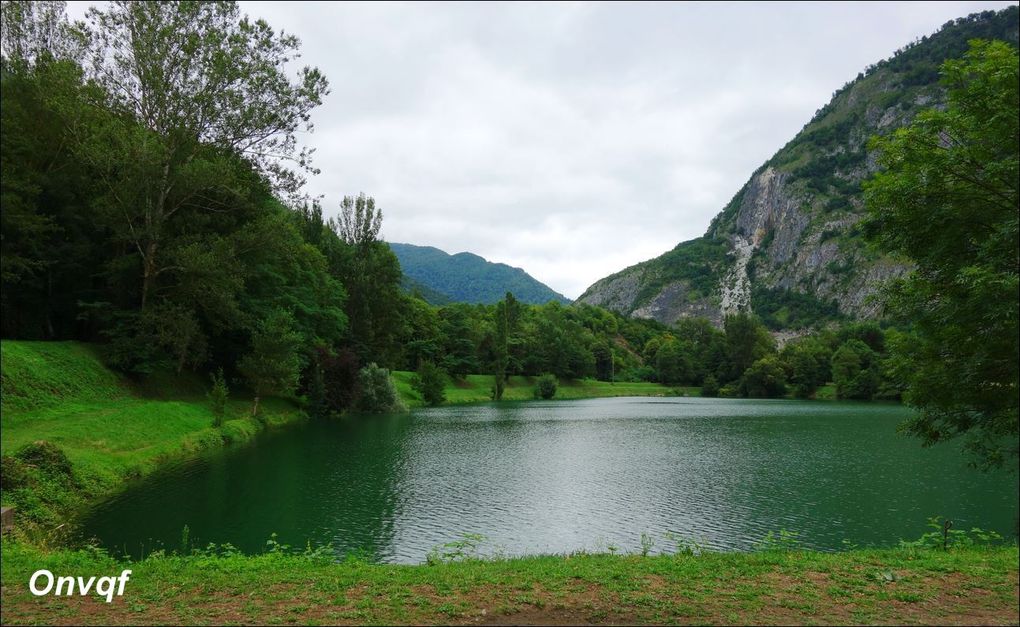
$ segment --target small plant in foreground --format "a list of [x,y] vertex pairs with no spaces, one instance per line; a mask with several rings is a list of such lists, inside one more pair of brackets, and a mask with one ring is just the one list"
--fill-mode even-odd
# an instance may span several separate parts
[[957,547],[986,546],[1003,541],[1002,537],[998,532],[973,527],[969,531],[962,529],[953,529],[952,521],[943,519],[940,515],[928,519],[926,526],[933,529],[914,541],[900,541],[900,547],[905,548],[940,549],[947,550]]
[[788,552],[798,549],[800,544],[799,533],[782,529],[777,535],[775,532],[769,531],[762,540],[755,544],[755,550],[769,552]]
[[426,563],[430,565],[470,560],[479,559],[478,549],[486,539],[484,535],[478,534],[462,534],[461,539],[445,543],[433,548],[426,557]]
[[650,535],[646,533],[642,533],[640,538],[641,550],[641,554],[643,557],[647,557],[651,551],[654,546],[654,540]]
[[702,546],[696,542],[691,540],[687,540],[678,534],[671,532],[665,532],[665,537],[674,543],[674,555],[689,556],[694,556],[702,554],[704,550]]

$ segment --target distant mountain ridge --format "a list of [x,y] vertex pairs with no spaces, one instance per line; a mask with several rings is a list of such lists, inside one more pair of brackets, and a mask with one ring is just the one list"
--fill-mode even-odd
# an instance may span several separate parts
[[999,39],[1018,45],[1018,6],[997,11],[987,11],[950,21],[937,32],[905,46],[892,57],[868,67],[832,97],[790,142],[759,168],[715,218],[704,236],[678,244],[673,250],[597,281],[576,302],[603,306],[631,316],[649,318],[671,324],[684,317],[705,316],[718,325],[729,312],[754,311],[773,329],[797,329],[841,317],[874,318],[881,312],[876,296],[883,283],[910,270],[903,261],[879,253],[865,242],[859,227],[864,211],[861,183],[876,171],[875,155],[868,150],[869,137],[888,134],[910,123],[919,111],[944,104],[946,95],[939,82],[939,67],[946,59],[963,57],[970,39]]
[[480,304],[490,304],[498,302],[510,291],[520,301],[531,304],[542,304],[552,301],[568,304],[570,300],[532,277],[524,270],[500,263],[490,262],[479,256],[468,252],[457,253],[452,255],[438,248],[401,243],[388,243],[391,249],[397,257],[406,279],[405,288],[413,292],[416,288],[423,298],[433,304],[446,304],[441,301]]

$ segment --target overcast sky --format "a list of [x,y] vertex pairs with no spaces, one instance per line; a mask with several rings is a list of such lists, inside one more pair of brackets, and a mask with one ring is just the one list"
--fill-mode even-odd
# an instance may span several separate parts
[[[342,196],[366,192],[382,207],[384,239],[438,247],[451,253],[467,251],[521,268],[572,299],[597,279],[667,251],[681,241],[697,237],[758,166],[791,139],[836,90],[868,66],[916,38],[933,32],[950,19],[1016,2],[803,3],[497,4],[380,4],[240,2],[244,11],[301,38],[303,62],[320,67],[331,83],[331,93],[313,115],[316,130],[305,142],[316,148],[315,164],[322,173],[309,181],[308,192],[323,196],[324,209],[332,215]],[[70,2],[71,17],[83,16],[84,7]]]

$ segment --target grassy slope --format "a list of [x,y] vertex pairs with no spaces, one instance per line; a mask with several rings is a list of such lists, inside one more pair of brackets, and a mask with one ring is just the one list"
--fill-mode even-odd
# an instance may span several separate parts
[[[572,399],[629,396],[676,396],[679,392],[686,396],[699,396],[699,388],[692,387],[680,388],[673,388],[659,384],[643,382],[620,382],[612,383],[587,379],[586,380],[560,381],[554,399]],[[493,375],[466,375],[464,381],[449,381],[445,389],[446,402],[450,404],[489,401],[493,382]],[[505,389],[503,399],[512,401],[533,400],[536,381],[536,377],[513,376]],[[392,375],[401,398],[410,408],[424,405],[421,397],[411,386],[411,379],[414,373],[407,371],[394,371]]]
[[[4,341],[0,343],[2,358],[2,402],[0,447],[4,455],[11,455],[30,442],[45,440],[60,447],[72,463],[77,490],[44,489],[38,476],[32,490],[4,490],[3,504],[16,504],[23,513],[48,522],[56,522],[85,500],[114,490],[127,478],[143,475],[167,460],[190,452],[252,438],[264,425],[248,416],[250,401],[236,399],[229,404],[227,421],[221,429],[212,428],[213,415],[203,395],[201,382],[165,377],[144,386],[134,386],[104,367],[90,346],[72,342],[34,342]],[[265,424],[281,424],[299,419],[302,413],[286,401],[271,399],[261,405]]]
[[[255,557],[162,556],[128,564],[88,552],[59,551],[46,554],[28,546],[4,542],[1,586],[4,624],[283,624],[515,624],[644,623],[804,624],[898,623],[903,624],[1015,624],[1017,620],[1017,547],[944,551],[927,549],[864,550],[832,554],[804,552],[711,553],[701,555],[625,556],[597,555],[552,556],[418,566],[376,565],[352,561],[338,564],[275,552]],[[129,567],[133,572],[124,595],[108,604],[94,597],[33,597],[26,586],[32,572],[45,567],[57,575],[107,576]]]

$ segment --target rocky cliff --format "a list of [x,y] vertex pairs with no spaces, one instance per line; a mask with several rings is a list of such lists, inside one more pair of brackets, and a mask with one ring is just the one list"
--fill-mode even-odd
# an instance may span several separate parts
[[837,317],[872,318],[881,313],[877,293],[884,282],[907,271],[904,261],[882,256],[866,245],[857,228],[863,214],[861,183],[875,171],[875,157],[867,148],[871,136],[889,133],[910,122],[921,109],[941,106],[945,93],[938,83],[938,68],[945,59],[961,57],[972,38],[1018,40],[1018,8],[1011,7],[999,12],[984,12],[947,23],[936,33],[899,50],[893,57],[868,68],[840,90],[793,139],[757,170],[712,223],[705,236],[683,243],[662,256],[625,269],[590,286],[577,302],[604,306],[631,315],[672,323],[685,316],[705,316],[719,325],[726,314],[742,310],[756,311],[774,328],[798,328]]

